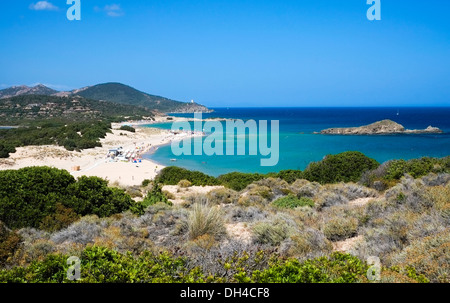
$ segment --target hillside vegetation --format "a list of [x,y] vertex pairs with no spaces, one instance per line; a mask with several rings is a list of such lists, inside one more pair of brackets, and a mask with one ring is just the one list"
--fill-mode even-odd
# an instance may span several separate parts
[[56,145],[63,146],[68,150],[81,150],[101,146],[100,139],[105,137],[111,128],[111,122],[118,122],[129,119],[151,119],[154,115],[153,111],[141,107],[87,99],[80,97],[61,97],[38,95],[24,95],[0,100],[0,116],[3,124],[18,125],[22,127],[10,129],[0,129],[0,158],[8,158],[10,153],[14,153],[16,147],[32,145]]
[[[48,168],[33,168],[0,172],[0,267],[0,282],[70,282],[66,276],[68,256],[78,256],[81,260],[81,282],[368,282],[368,257],[379,257],[382,264],[380,282],[450,282],[448,247],[450,243],[450,172],[449,157],[439,159],[429,158],[389,161],[373,168],[365,166],[367,161],[360,161],[361,172],[358,181],[343,182],[338,179],[349,177],[338,170],[347,167],[346,163],[319,170],[326,179],[316,181],[293,177],[304,172],[290,171],[263,177],[242,175],[241,182],[230,183],[230,178],[222,178],[226,187],[217,187],[204,194],[187,193],[192,184],[221,184],[220,179],[175,168],[167,169],[157,180],[173,184],[181,177],[176,190],[184,194],[183,202],[172,203],[172,197],[160,183],[149,181],[138,187],[120,189],[108,187],[105,180],[83,177],[75,181],[66,171]],[[347,153],[330,157],[337,162],[352,155],[365,160],[360,154]],[[142,202],[133,201],[127,192],[144,197]]]

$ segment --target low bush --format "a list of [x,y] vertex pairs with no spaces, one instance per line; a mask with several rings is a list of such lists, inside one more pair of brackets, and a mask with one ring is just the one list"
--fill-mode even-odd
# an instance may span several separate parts
[[4,223],[0,221],[0,268],[4,267],[8,260],[13,256],[15,252],[19,247],[22,241],[21,237],[16,233],[8,229],[4,224]]
[[299,197],[305,197],[312,198],[314,197],[320,192],[321,186],[319,183],[315,182],[311,182],[307,180],[303,179],[297,179],[291,186],[291,191],[297,195]]
[[222,211],[216,206],[210,206],[207,204],[199,203],[195,203],[192,207],[189,215],[187,224],[188,226],[188,232],[190,240],[194,240],[201,236],[206,235],[211,235],[214,239],[219,240],[226,235],[226,230],[224,222],[224,217]]
[[358,227],[358,220],[355,218],[347,218],[337,217],[325,223],[323,228],[323,232],[327,239],[334,241],[339,241],[356,236]]
[[294,183],[296,180],[301,179],[303,178],[303,174],[301,170],[281,170],[277,175],[277,177],[283,180],[284,180],[290,184]]
[[134,133],[136,131],[135,128],[131,127],[133,126],[126,125],[122,125],[120,128],[120,130],[129,131],[127,132],[132,132]]
[[235,191],[231,189],[227,188],[218,188],[220,189],[215,189],[208,192],[207,197],[208,199],[211,204],[233,204],[237,202],[239,197],[239,194]]
[[220,182],[215,178],[211,176],[205,174],[198,171],[191,171],[181,168],[173,166],[169,166],[171,167],[166,167],[159,172],[155,179],[155,182],[160,183],[166,185],[176,185],[182,180],[188,180],[193,185],[197,186],[216,185],[220,185]]
[[252,206],[248,207],[243,207],[237,206],[233,208],[232,208],[230,212],[229,213],[230,218],[232,222],[251,222],[258,221],[266,219],[269,215],[268,213],[261,208]]
[[370,158],[359,152],[350,151],[334,155],[328,155],[322,160],[318,162],[311,162],[302,174],[304,179],[318,182],[322,184],[342,182],[357,182],[365,171],[374,169],[378,167],[379,163],[373,159]]
[[272,202],[272,205],[282,208],[293,208],[306,206],[313,207],[314,205],[314,201],[308,198],[304,197],[298,198],[292,194],[278,199]]
[[14,145],[12,145],[5,141],[0,141],[0,158],[8,158],[11,153],[15,153],[16,151],[16,149]]
[[449,257],[450,241],[450,230],[448,227],[447,229],[437,234],[421,239],[417,240],[400,252],[396,253],[391,259],[393,265],[399,266],[403,268],[414,268],[417,274],[421,274],[428,278],[430,282],[441,283],[450,283],[450,261]]
[[269,244],[273,246],[279,245],[281,242],[289,237],[293,231],[294,227],[294,224],[281,215],[274,216],[276,217],[263,221],[257,222],[252,226],[253,242],[260,244]]
[[232,172],[234,173],[230,173],[223,175],[219,176],[217,179],[220,183],[221,184],[228,188],[230,188],[237,191],[241,191],[242,190],[250,184],[254,182],[262,179],[266,177],[265,176],[261,174],[255,173],[248,173]]
[[81,218],[76,212],[69,208],[64,207],[61,203],[57,203],[55,213],[50,214],[43,218],[40,224],[40,229],[50,232],[57,231],[67,227]]
[[287,249],[288,255],[303,259],[312,258],[328,254],[332,252],[333,247],[330,241],[326,238],[322,232],[316,229],[307,227],[299,233],[291,236],[289,245]]
[[192,183],[190,181],[186,180],[181,180],[178,182],[178,186],[181,188],[187,188],[192,186]]
[[152,188],[141,203],[144,207],[145,208],[151,205],[162,202],[163,203],[170,205],[172,205],[172,202],[170,202],[163,192],[159,184],[155,182],[154,181]]
[[[247,283],[349,283],[368,282],[366,275],[369,268],[368,264],[354,256],[337,252],[330,255],[303,261],[292,258],[284,259],[273,256],[268,262],[265,251],[260,251],[250,254],[245,251],[238,254],[219,256],[212,261],[218,267],[222,267],[222,270],[203,271],[199,266],[191,266],[192,260],[188,257],[177,257],[167,252],[153,253],[145,251],[137,257],[130,254],[123,254],[105,247],[93,246],[84,249],[80,255],[80,281],[68,281],[67,274],[70,265],[66,262],[70,256],[61,254],[51,254],[41,261],[34,261],[27,267],[17,267],[7,270],[0,271],[0,283],[149,283],[206,283],[210,282]],[[396,268],[397,272],[396,280],[425,282],[425,278],[417,274],[413,268],[409,270],[408,274],[402,274],[400,269]],[[382,277],[395,271],[385,268],[382,273]],[[202,265],[213,263],[203,259]],[[214,257],[218,255],[214,251],[210,254]]]

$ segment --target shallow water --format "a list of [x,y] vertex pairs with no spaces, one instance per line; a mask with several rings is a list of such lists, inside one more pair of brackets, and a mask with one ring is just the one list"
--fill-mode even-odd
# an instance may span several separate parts
[[[276,166],[265,167],[260,165],[260,159],[264,156],[222,156],[190,155],[176,156],[172,153],[170,145],[160,147],[156,152],[144,156],[166,166],[174,165],[193,170],[198,170],[216,176],[233,171],[266,173],[275,172],[286,169],[305,169],[309,162],[321,160],[326,154],[334,154],[346,151],[359,151],[375,159],[381,163],[393,159],[411,159],[425,156],[440,157],[450,155],[450,108],[298,108],[216,108],[214,113],[203,114],[203,118],[217,117],[243,119],[268,120],[279,120],[280,125],[279,144],[280,142],[279,161]],[[312,134],[313,132],[332,127],[348,127],[365,125],[384,119],[390,119],[401,124],[408,129],[423,129],[430,125],[442,129],[445,134],[348,136]],[[160,128],[171,129],[171,122],[151,126]],[[174,116],[192,116],[192,114],[174,114]],[[227,142],[224,137],[224,149]],[[222,122],[224,129],[226,122]],[[177,159],[176,163],[170,160]]]

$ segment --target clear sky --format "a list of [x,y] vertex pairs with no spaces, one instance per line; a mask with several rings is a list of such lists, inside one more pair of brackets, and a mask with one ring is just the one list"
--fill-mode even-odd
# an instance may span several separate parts
[[450,0],[381,0],[381,21],[369,21],[365,15],[369,7],[364,0],[298,0],[294,1],[234,0],[215,1],[179,0],[137,0],[81,0],[81,21],[70,21],[65,17],[68,6],[64,0],[35,1],[31,0],[1,0],[0,5],[0,89],[13,85],[43,83],[59,90],[71,89],[107,82],[121,82],[146,92],[182,101],[193,100],[211,107],[244,106],[450,106]]

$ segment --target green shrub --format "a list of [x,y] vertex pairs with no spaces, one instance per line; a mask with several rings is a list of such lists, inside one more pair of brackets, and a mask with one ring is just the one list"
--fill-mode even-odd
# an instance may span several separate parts
[[277,175],[277,177],[282,179],[283,180],[284,180],[290,184],[294,183],[297,179],[302,179],[303,177],[303,172],[300,170],[282,170],[284,171],[280,171]]
[[[15,267],[10,270],[0,270],[0,283],[147,283],[200,283],[217,282],[262,283],[349,283],[368,282],[366,276],[369,266],[365,262],[354,256],[337,252],[327,256],[302,261],[292,258],[284,259],[273,256],[268,263],[264,261],[266,257],[264,251],[258,251],[254,258],[250,258],[247,252],[227,258],[218,257],[216,262],[222,265],[224,274],[220,274],[205,272],[198,267],[189,266],[192,260],[188,257],[176,257],[167,252],[153,253],[145,251],[136,258],[131,253],[124,254],[104,247],[92,246],[84,249],[80,256],[81,264],[80,281],[71,281],[67,279],[67,273],[70,265],[67,264],[68,255],[56,254],[49,255],[41,261],[34,261],[27,267]],[[397,272],[396,281],[412,281],[425,282],[426,278],[417,274],[414,268],[403,269],[399,268],[383,268],[382,277],[387,273]],[[402,274],[402,270],[409,273]]]
[[342,182],[357,182],[361,177],[362,173],[368,170],[374,169],[379,166],[378,162],[370,158],[359,152],[350,151],[334,155],[327,155],[322,161],[310,163],[303,173],[303,178],[312,181],[318,182],[322,184]]
[[147,195],[142,202],[143,207],[149,207],[147,206],[153,205],[160,202],[167,204],[171,206],[172,204],[165,195],[162,191],[161,187],[158,183],[154,182],[153,185],[152,189]]
[[415,178],[421,177],[426,175],[432,172],[436,173],[445,172],[450,172],[448,167],[449,157],[440,159],[425,157],[417,159],[412,159],[407,161],[403,160],[394,160],[389,162],[386,173],[383,177],[386,180],[398,180],[406,174],[408,174]]
[[254,182],[262,179],[266,177],[266,176],[261,174],[255,173],[247,173],[233,172],[226,174],[222,175],[217,178],[220,183],[226,187],[238,191],[242,190],[250,184]]
[[152,181],[149,179],[145,179],[143,180],[141,185],[143,186],[141,187],[147,187]]
[[123,190],[115,188],[109,188],[105,180],[95,177],[82,177],[76,180],[66,171],[47,167],[29,167],[24,169],[0,171],[0,219],[11,228],[33,227],[38,229],[45,218],[47,226],[51,225],[56,226],[58,218],[67,223],[69,218],[74,216],[67,214],[63,215],[62,207],[58,215],[57,206],[59,202],[65,208],[69,208],[79,215],[95,214],[101,217],[105,217],[128,210],[135,203]]
[[120,127],[120,131],[121,130],[132,132],[134,133],[136,131],[135,128],[132,127],[127,125],[123,125]]
[[173,166],[169,166],[171,167],[166,167],[159,172],[155,179],[156,182],[166,185],[176,185],[182,180],[187,180],[191,182],[195,186],[220,185],[219,181],[215,178],[211,176],[205,174],[198,171],[190,171],[183,168]]
[[369,267],[366,263],[353,256],[337,252],[328,257],[321,257],[316,259],[308,260],[301,262],[295,259],[289,259],[285,261],[277,260],[271,264],[268,268],[260,272],[253,273],[254,282],[259,283],[353,283],[366,281],[365,276]]
[[306,206],[313,207],[314,205],[314,201],[310,199],[305,197],[297,198],[298,197],[293,195],[289,195],[278,199],[271,203],[275,206],[282,208],[290,208],[292,209],[298,207]]
[[0,158],[8,158],[10,153],[15,153],[16,151],[15,147],[7,142],[5,141],[0,141]]
[[130,196],[126,194],[124,190],[116,188],[109,188],[106,180],[96,177],[91,177],[83,176],[78,179],[76,183],[72,184],[68,187],[68,194],[74,198],[62,203],[67,207],[71,208],[78,214],[85,216],[85,215],[94,214],[100,217],[107,217],[128,210],[135,203]]

